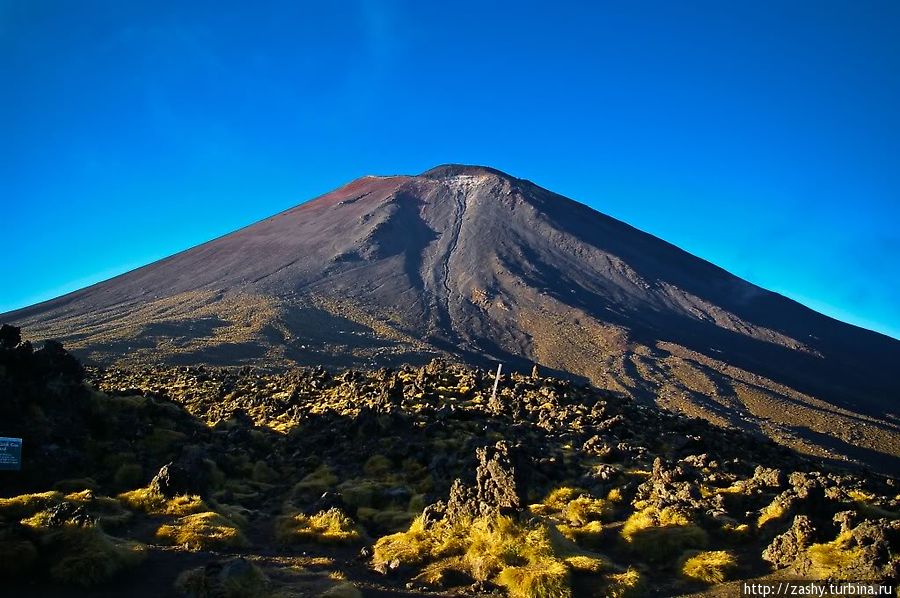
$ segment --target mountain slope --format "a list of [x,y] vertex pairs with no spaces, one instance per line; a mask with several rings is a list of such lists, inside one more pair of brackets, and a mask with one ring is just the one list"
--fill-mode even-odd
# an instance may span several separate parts
[[497,360],[523,370],[534,362],[551,371],[589,379],[593,384],[723,424],[757,429],[778,440],[815,454],[848,457],[897,471],[900,442],[897,409],[900,385],[891,367],[900,364],[900,342],[836,321],[738,278],[659,239],[535,185],[488,168],[449,165],[414,176],[364,177],[321,197],[226,236],[75,293],[3,316],[37,338],[58,338],[82,357],[102,363],[321,364],[352,366],[394,365],[445,356],[481,364]]

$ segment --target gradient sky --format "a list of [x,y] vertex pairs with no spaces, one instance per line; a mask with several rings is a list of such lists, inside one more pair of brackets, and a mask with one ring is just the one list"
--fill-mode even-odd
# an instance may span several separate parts
[[447,162],[486,164],[534,181],[683,247],[739,275],[838,318],[900,338],[900,58],[900,1],[611,2],[185,2],[0,0],[0,201],[4,240],[0,271],[0,312],[48,299],[174,253],[311,198],[363,174],[416,173]]

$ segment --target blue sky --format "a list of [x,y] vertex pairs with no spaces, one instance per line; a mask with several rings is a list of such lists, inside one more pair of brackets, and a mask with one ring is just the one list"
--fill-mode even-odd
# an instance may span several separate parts
[[0,197],[5,247],[0,266],[0,312],[44,300],[152,261],[282,210],[364,174],[415,173],[446,162],[486,164],[528,179],[646,230],[755,282],[841,319],[900,337],[900,47],[900,3],[893,1],[635,2],[190,2],[0,1]]

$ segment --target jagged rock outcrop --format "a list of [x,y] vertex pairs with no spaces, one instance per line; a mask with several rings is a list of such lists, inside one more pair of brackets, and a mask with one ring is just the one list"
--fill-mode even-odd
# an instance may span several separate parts
[[501,441],[492,446],[479,447],[476,451],[477,464],[474,477],[474,484],[468,484],[459,479],[455,480],[451,488],[444,515],[451,519],[473,519],[479,517],[490,517],[500,514],[515,513],[525,505],[524,499],[527,486],[527,473],[523,458],[508,442]]
[[[816,532],[809,518],[803,515],[796,515],[790,528],[785,532],[775,537],[762,554],[762,558],[777,568],[782,568],[794,565],[801,556],[808,561],[805,556],[805,551],[813,542]],[[808,569],[809,565],[807,561],[801,568]]]

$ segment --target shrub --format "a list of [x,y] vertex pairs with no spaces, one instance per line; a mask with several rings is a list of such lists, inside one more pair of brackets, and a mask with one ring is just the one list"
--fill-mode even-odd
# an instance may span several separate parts
[[117,498],[128,507],[137,510],[153,515],[169,515],[182,516],[207,511],[210,509],[198,495],[179,495],[172,498],[168,498],[149,487],[144,487],[120,494]]
[[706,552],[692,552],[687,554],[681,565],[681,573],[686,578],[711,584],[721,583],[725,581],[731,571],[735,568],[737,563],[733,554],[727,551],[710,551]]
[[421,515],[410,524],[409,530],[382,537],[375,543],[373,551],[373,562],[377,568],[397,561],[402,564],[414,565],[420,563],[433,556],[435,549],[435,538],[424,530],[424,525]]
[[119,489],[133,487],[139,484],[143,478],[143,469],[138,463],[124,463],[118,467],[114,475],[114,485]]
[[574,541],[590,546],[598,545],[603,529],[601,522],[597,521],[592,521],[584,525],[576,527],[565,525],[558,526],[559,531],[568,539]]
[[369,458],[364,465],[363,469],[366,475],[370,477],[376,478],[385,476],[391,473],[394,468],[393,463],[385,456],[376,454]]
[[118,500],[107,497],[96,497],[92,490],[84,490],[80,492],[74,492],[64,496],[58,492],[49,492],[37,494],[24,495],[8,499],[1,499],[6,501],[6,513],[12,516],[10,520],[19,520],[22,524],[32,528],[46,528],[50,519],[59,506],[71,507],[75,505],[82,508],[81,513],[107,526],[114,526],[127,522],[132,515],[123,509]]
[[707,536],[705,531],[691,522],[686,515],[670,507],[660,510],[651,506],[632,514],[626,521],[621,532],[622,538],[637,552],[642,554],[650,561],[660,561],[672,558],[688,548],[701,548],[706,544]]
[[606,569],[609,565],[605,560],[597,556],[592,556],[585,554],[579,554],[564,558],[564,561],[572,570],[581,572],[598,573]]
[[583,495],[567,503],[564,512],[565,519],[572,525],[577,526],[583,526],[593,521],[597,521],[609,515],[611,510],[609,504],[605,501],[601,499],[596,499],[586,495]]
[[130,508],[152,514],[155,514],[164,512],[166,498],[157,492],[148,487],[144,487],[121,493],[116,497],[124,504]]
[[411,566],[434,560],[420,575],[419,580],[433,585],[449,573],[481,581],[490,580],[506,588],[510,596],[571,596],[570,573],[596,574],[608,567],[606,560],[599,555],[582,550],[547,523],[523,523],[505,515],[453,523],[438,520],[426,531],[422,518],[417,518],[407,531],[383,537],[375,544],[373,564],[380,569],[394,561]]
[[338,479],[327,465],[323,465],[306,476],[294,486],[293,491],[294,496],[305,497],[320,495],[337,484]]
[[209,509],[202,499],[196,495],[178,495],[166,501],[164,509],[164,514],[170,515],[181,516],[208,511]]
[[203,597],[234,598],[252,598],[258,596],[265,595],[269,584],[269,579],[256,565],[243,558],[238,558],[224,562],[217,575],[210,575],[206,567],[201,567],[188,570],[179,575],[175,582],[175,587],[180,593],[192,596]]
[[782,519],[787,513],[789,509],[782,501],[777,499],[762,509],[757,520],[757,527],[760,528],[769,522]]
[[270,483],[276,481],[280,477],[278,473],[262,460],[256,462],[253,468],[251,476],[254,481],[264,483]]
[[352,507],[372,508],[378,502],[378,498],[386,488],[384,484],[370,480],[364,479],[363,480],[355,479],[346,481],[337,487],[340,492],[344,503]]
[[562,563],[553,559],[544,561],[538,561],[521,566],[505,567],[497,577],[497,583],[505,588],[511,598],[568,598],[572,595],[569,580],[569,569]]
[[543,502],[530,507],[531,512],[537,515],[551,518],[559,523],[559,531],[567,538],[574,541],[584,542],[592,547],[598,543],[602,529],[601,519],[607,518],[612,511],[612,503],[607,500],[592,497],[586,491],[570,487],[561,487],[551,492]]
[[321,594],[321,598],[362,598],[362,593],[352,583],[346,582],[342,582],[330,587]]
[[57,491],[50,491],[50,492],[27,494],[9,498],[0,498],[0,517],[8,521],[18,521],[24,518],[29,517],[40,511],[60,502],[63,497],[62,493]]
[[469,567],[474,579],[487,580],[502,570],[507,564],[541,560],[541,558],[552,553],[549,538],[540,533],[546,528],[540,528],[529,533],[510,517],[501,516],[490,519],[483,518],[476,521],[470,526],[467,540],[468,546],[463,559]]
[[36,560],[38,555],[37,550],[32,542],[22,539],[6,539],[0,538],[0,578],[12,577],[25,574],[30,571]]
[[629,568],[625,572],[614,574],[607,576],[608,584],[604,595],[608,598],[633,598],[642,594],[643,580],[641,575],[635,568]]
[[466,566],[462,562],[461,557],[456,556],[439,560],[424,567],[420,573],[416,576],[414,581],[436,588],[445,588],[458,585],[468,585],[474,580],[468,575]]
[[357,511],[357,516],[362,523],[368,528],[371,526],[380,529],[388,530],[392,532],[406,528],[408,528],[415,516],[413,512],[397,509],[384,509],[382,510],[365,507],[360,507]]
[[145,550],[143,545],[118,539],[107,535],[97,526],[82,527],[69,525],[49,533],[44,537],[43,542],[54,556],[50,572],[51,577],[60,582],[85,587],[90,587],[109,580],[118,573],[139,563],[144,558]]
[[169,429],[160,427],[155,427],[150,434],[141,440],[141,444],[146,451],[152,455],[158,457],[166,456],[176,449],[179,444],[187,441],[187,435],[179,431]]
[[587,494],[584,490],[572,487],[560,487],[550,492],[542,504],[554,510],[559,511],[563,510],[568,503],[582,495]]
[[276,523],[276,536],[280,542],[286,543],[294,541],[311,541],[323,543],[341,543],[352,542],[360,539],[361,535],[355,522],[339,509],[333,508],[310,516],[302,514],[296,514],[281,518]]
[[218,548],[236,547],[247,546],[247,541],[240,529],[230,520],[220,514],[212,512],[204,512],[188,515],[177,519],[173,524],[161,526],[156,533],[157,538],[176,545],[184,545],[191,550],[206,550]]
[[874,502],[877,498],[874,494],[857,489],[852,489],[847,493],[853,501],[855,509],[862,515],[867,518],[876,519],[881,518],[892,519],[896,519],[900,518],[900,513],[883,508]]
[[810,574],[814,579],[842,579],[842,570],[848,567],[862,557],[863,551],[861,547],[855,545],[851,531],[845,531],[837,536],[835,540],[826,543],[814,544],[808,548],[807,553],[811,563]]

